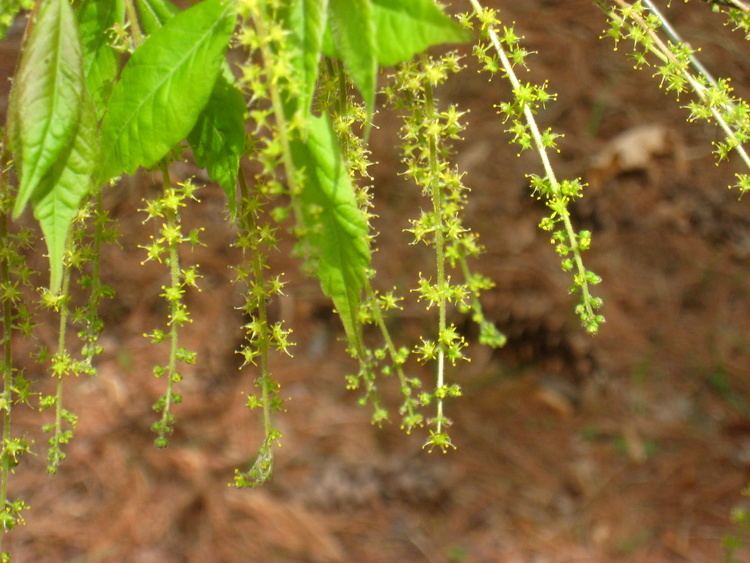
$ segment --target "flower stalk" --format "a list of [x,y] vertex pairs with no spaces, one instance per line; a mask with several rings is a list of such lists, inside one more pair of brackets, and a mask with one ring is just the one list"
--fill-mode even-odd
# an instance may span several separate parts
[[[505,122],[512,123],[508,131],[513,134],[513,140],[523,150],[534,148],[544,169],[544,177],[530,175],[531,185],[535,193],[544,201],[552,213],[540,222],[540,229],[551,233],[551,241],[562,260],[563,271],[574,273],[571,293],[579,292],[580,298],[576,312],[584,328],[591,334],[597,333],[605,318],[598,311],[602,305],[602,300],[592,295],[591,286],[601,283],[600,277],[585,267],[581,253],[590,247],[591,237],[588,231],[575,232],[568,207],[570,202],[582,196],[583,186],[581,180],[567,181],[558,180],[548,153],[548,149],[555,149],[558,135],[550,129],[540,130],[534,112],[555,97],[547,91],[546,85],[522,83],[515,71],[515,67],[525,64],[525,59],[528,53],[520,44],[520,38],[512,27],[505,26],[501,37],[498,31],[500,22],[495,11],[483,8],[478,0],[469,0],[482,32],[490,44],[476,46],[475,53],[487,72],[491,74],[501,73],[509,82],[513,91],[513,100],[499,105],[499,111]],[[470,21],[466,17],[465,22],[470,26]]]

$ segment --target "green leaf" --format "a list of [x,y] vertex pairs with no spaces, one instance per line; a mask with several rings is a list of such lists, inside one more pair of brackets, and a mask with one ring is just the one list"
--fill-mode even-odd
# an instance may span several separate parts
[[188,138],[193,150],[195,160],[198,165],[205,168],[211,178],[219,184],[226,193],[230,212],[234,214],[236,206],[236,187],[240,161],[245,149],[245,102],[243,94],[221,74],[209,100]]
[[[211,95],[196,124],[188,137],[197,164],[206,169],[210,177],[220,185],[226,194],[230,211],[233,215],[236,210],[236,186],[240,160],[245,148],[245,106],[244,97],[234,84],[234,78],[227,64],[223,62],[223,73],[219,75]],[[149,34],[159,29],[180,11],[174,5],[165,0],[138,0],[138,7],[144,30]]]
[[81,49],[75,17],[68,0],[47,0],[42,4],[22,56],[17,77],[15,81],[10,105],[14,156],[20,168],[20,183],[13,213],[14,218],[21,214],[29,200],[36,194],[41,181],[73,138],[80,115],[80,104],[84,85]]
[[170,2],[166,0],[137,0],[136,5],[141,25],[145,34],[151,34],[162,26],[179,12],[179,9]]
[[292,152],[295,168],[304,171],[305,180],[299,197],[305,224],[305,239],[315,264],[315,269],[324,293],[331,298],[342,320],[346,332],[352,342],[359,342],[359,324],[358,317],[362,292],[366,282],[366,273],[370,264],[367,221],[358,206],[353,188],[334,133],[326,117],[311,117],[308,124],[306,142],[296,141],[292,144]]
[[410,60],[413,56],[424,51],[430,47],[439,44],[464,42],[470,39],[470,34],[440,8],[434,0],[371,0],[373,4],[377,38],[378,62],[384,66],[390,66]]
[[102,127],[102,144],[106,152],[101,179],[106,180],[124,172],[131,174],[141,166],[150,167],[157,163],[181,140],[185,138],[195,125],[213,90],[234,25],[234,14],[228,2],[220,0],[206,0],[178,14],[162,27],[154,31],[135,52],[124,69],[120,81],[114,86]]
[[58,293],[61,283],[64,257],[71,224],[79,209],[83,199],[90,191],[93,185],[92,178],[98,157],[98,144],[95,108],[90,100],[86,98],[82,105],[80,120],[73,141],[64,153],[42,181],[45,186],[44,195],[35,197],[32,201],[35,216],[39,222],[46,242],[50,264],[50,290]]
[[[381,66],[391,66],[407,61],[430,47],[441,44],[470,41],[471,35],[441,9],[434,0],[371,0],[376,33],[377,61]],[[323,37],[323,53],[330,57],[341,58],[339,54],[329,25]]]
[[305,116],[309,113],[319,72],[319,66],[322,50],[323,35],[326,27],[329,0],[292,0],[288,7],[284,17],[287,29],[291,32],[290,37],[294,55],[292,64],[298,80],[302,88],[298,101],[298,106]]
[[330,0],[330,9],[329,14],[331,31],[336,52],[344,64],[352,81],[360,92],[369,110],[373,111],[374,105],[378,69],[377,58],[376,29],[371,0]]
[[83,68],[87,89],[97,109],[97,114],[101,116],[119,70],[119,53],[110,45],[108,31],[114,24],[123,24],[125,17],[125,9],[123,0],[82,0],[77,12],[83,53]]

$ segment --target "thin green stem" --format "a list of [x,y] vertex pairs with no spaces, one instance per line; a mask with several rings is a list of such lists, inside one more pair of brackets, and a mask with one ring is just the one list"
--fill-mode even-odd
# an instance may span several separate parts
[[[165,429],[168,422],[171,409],[173,390],[173,380],[176,372],[177,358],[177,351],[179,343],[179,336],[177,322],[170,322],[170,347],[167,371],[167,385],[165,395],[165,400],[164,409],[162,413],[162,424]],[[175,288],[179,287],[179,259],[176,247],[172,246],[169,250],[170,280],[171,287]],[[174,319],[178,311],[179,304],[176,302],[171,302],[171,318]],[[168,227],[173,227],[175,223],[174,220],[167,220]],[[164,433],[160,437],[165,438]]]
[[[673,43],[685,43],[685,42],[677,31],[659,9],[657,5],[650,0],[644,0],[644,2],[650,11],[659,18],[664,31]],[[698,73],[703,75],[706,80],[711,84],[716,85],[716,82],[712,75],[708,70],[695,55],[691,53],[689,59],[691,63]]]
[[[179,301],[173,299],[170,303],[170,317],[169,328],[170,348],[166,374],[167,380],[163,407],[159,429],[158,439],[161,444],[166,444],[168,430],[171,426],[171,408],[173,400],[173,390],[174,382],[177,372],[177,353],[179,346],[179,329],[177,321],[180,305]],[[177,244],[170,244],[169,249],[170,287],[174,290],[180,290],[180,265]],[[172,186],[167,162],[163,161],[161,166],[164,192]],[[169,211],[166,215],[167,228],[173,231],[179,228],[175,212]]]
[[[472,278],[472,274],[465,256],[461,256],[458,260],[459,267],[465,282],[468,284]],[[471,306],[473,313],[483,319],[484,319],[484,312],[479,298],[474,294],[472,294],[471,301]]]
[[100,328],[94,325],[99,319],[99,307],[102,300],[101,265],[101,248],[104,235],[104,215],[103,190],[100,186],[96,193],[94,201],[94,232],[91,263],[90,297],[87,306],[88,310],[86,318],[87,352],[85,359],[91,369],[95,371],[94,360]]
[[[55,413],[53,444],[49,461],[48,471],[52,474],[56,472],[61,461],[60,452],[63,434],[63,409],[64,374],[60,373],[56,384]],[[70,266],[64,263],[63,266],[63,274],[60,301],[58,333],[57,354],[58,358],[63,358],[66,354],[66,339],[69,310]]]
[[[269,336],[267,333],[267,308],[265,299],[261,299],[258,304],[258,320],[263,334],[259,336],[259,346],[260,356],[259,361],[261,373],[261,389],[263,409],[264,434],[267,439],[271,436],[272,430],[271,407],[271,385],[272,385],[269,367]],[[261,253],[256,251],[253,262],[253,272],[257,281],[263,284],[263,275],[264,261]]]
[[130,24],[133,41],[136,48],[143,42],[144,36],[140,26],[136,10],[132,0],[125,0],[125,7],[127,12],[128,20]]
[[[338,97],[338,106],[337,110],[340,116],[345,116],[349,108],[349,98],[347,88],[347,80],[344,66],[342,62],[337,60],[335,63],[335,70],[337,78],[339,96]],[[341,150],[344,155],[348,154],[349,150],[347,139],[343,135],[340,139],[341,145]]]
[[[370,280],[368,280],[365,287],[365,293],[371,305],[372,315],[376,325],[380,332],[384,342],[390,359],[396,371],[397,376],[402,389],[405,390],[411,388],[403,368],[402,363],[386,322],[376,293],[372,286]],[[406,413],[409,417],[413,417],[415,413],[413,405],[411,401],[405,401]]]

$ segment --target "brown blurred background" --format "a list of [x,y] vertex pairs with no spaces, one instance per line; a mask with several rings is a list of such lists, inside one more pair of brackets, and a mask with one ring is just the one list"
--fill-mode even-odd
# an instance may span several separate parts
[[[529,196],[524,174],[540,169],[533,153],[517,158],[492,107],[510,94],[499,80],[489,83],[467,56],[468,70],[442,90],[441,97],[469,109],[468,130],[456,156],[473,191],[466,221],[481,235],[488,252],[475,267],[498,282],[484,300],[489,315],[509,337],[509,345],[499,353],[473,346],[471,363],[448,373],[463,385],[465,396],[448,404],[458,451],[442,456],[421,451],[423,436],[403,437],[395,423],[377,430],[344,386],[344,376],[355,367],[343,351],[340,326],[314,281],[303,277],[286,241],[271,260],[290,280],[286,298],[273,308],[294,330],[294,359],[274,355],[271,367],[282,384],[287,410],[277,418],[284,435],[272,482],[258,491],[228,488],[234,468],[250,459],[262,436],[257,417],[242,406],[254,371],[238,372],[237,348],[241,340],[238,290],[229,284],[237,257],[221,191],[211,184],[202,190],[203,201],[187,210],[187,224],[206,227],[205,246],[182,258],[203,268],[203,292],[188,296],[195,320],[183,336],[200,358],[181,386],[186,401],[176,409],[177,428],[169,450],[152,448],[151,405],[162,387],[151,375],[151,365],[163,361],[164,350],[148,344],[141,334],[161,324],[166,314],[158,294],[166,273],[156,265],[139,266],[151,226],[142,226],[141,199],[158,193],[158,181],[145,171],[108,192],[106,200],[121,233],[120,245],[105,249],[104,278],[118,293],[103,312],[107,325],[98,377],[67,382],[67,405],[80,416],[78,431],[59,476],[46,476],[41,422],[49,417],[26,409],[17,415],[16,429],[35,439],[35,455],[26,457],[11,482],[12,494],[28,501],[27,525],[13,531],[7,544],[19,563],[74,562],[492,562],[721,561],[721,539],[733,530],[729,517],[750,470],[750,225],[748,204],[727,189],[738,162],[715,167],[710,152],[717,129],[685,123],[686,112],[660,90],[649,72],[634,72],[625,54],[600,39],[605,17],[587,0],[493,1],[526,37],[532,80],[547,80],[560,97],[540,118],[566,135],[554,163],[562,177],[591,176],[598,182],[575,208],[577,224],[595,233],[587,264],[605,279],[600,288],[608,321],[599,336],[589,339],[578,326],[557,256],[536,226],[545,210]],[[410,246],[405,226],[423,203],[417,189],[399,176],[397,119],[381,112],[373,135],[379,239],[377,287],[409,294],[419,271],[431,272],[431,255],[422,247]],[[674,24],[701,50],[702,61],[719,76],[732,76],[739,95],[750,96],[750,45],[698,1],[671,9]],[[396,336],[405,344],[433,330],[433,319],[410,297],[403,312],[390,321]],[[0,75],[9,76],[15,63],[21,27],[0,46]],[[52,389],[42,368],[23,360],[39,391]],[[614,153],[634,154],[643,166],[621,171]],[[54,344],[55,324],[43,322],[37,332],[42,343]],[[173,167],[176,176],[202,175],[185,164]],[[475,329],[457,315],[453,320],[473,338]],[[42,273],[46,266],[40,245],[33,260]],[[8,82],[3,79],[0,103],[6,105]],[[22,359],[31,347],[19,342]],[[629,131],[631,140],[611,141]],[[428,383],[432,374],[415,367]]]

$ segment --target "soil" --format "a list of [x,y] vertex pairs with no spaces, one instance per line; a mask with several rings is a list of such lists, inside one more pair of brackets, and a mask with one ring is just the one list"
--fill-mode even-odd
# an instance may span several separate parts
[[[457,451],[444,455],[423,451],[424,435],[404,436],[395,423],[376,429],[343,382],[354,366],[344,351],[341,327],[314,281],[304,276],[285,239],[271,261],[289,280],[285,296],[271,311],[294,329],[294,358],[274,355],[271,367],[281,383],[287,409],[277,417],[284,436],[270,483],[257,491],[228,488],[235,467],[246,465],[262,438],[258,417],[244,407],[244,394],[252,387],[253,370],[238,371],[242,318],[230,267],[239,261],[221,190],[207,183],[201,202],[186,210],[187,224],[205,227],[204,246],[181,257],[203,270],[202,292],[188,295],[195,322],[184,330],[186,344],[199,352],[199,364],[185,372],[176,431],[168,450],[152,448],[151,407],[163,384],[151,376],[151,366],[164,361],[164,351],[141,336],[164,321],[165,310],[158,295],[167,273],[156,264],[140,265],[151,226],[142,224],[141,198],[158,193],[158,179],[145,171],[108,192],[106,202],[121,234],[119,245],[106,247],[103,272],[118,295],[102,309],[107,324],[97,378],[66,381],[66,404],[81,420],[59,475],[47,477],[40,421],[50,415],[20,408],[14,428],[35,440],[35,455],[26,457],[11,481],[12,494],[28,501],[27,524],[11,532],[7,544],[18,563],[91,562],[502,562],[720,562],[723,538],[734,530],[729,516],[750,473],[750,222],[747,205],[726,188],[739,162],[714,167],[709,144],[720,135],[715,128],[685,122],[686,112],[660,91],[650,73],[633,71],[624,46],[617,52],[601,39],[605,17],[587,0],[494,1],[506,20],[515,20],[532,51],[530,78],[548,82],[560,97],[540,118],[566,135],[554,163],[562,177],[584,176],[618,134],[640,126],[662,127],[671,141],[648,158],[646,168],[599,177],[575,211],[577,223],[595,233],[587,264],[601,276],[607,323],[595,339],[585,335],[574,318],[566,273],[537,224],[544,210],[529,194],[525,174],[539,170],[533,154],[516,156],[492,107],[509,96],[507,86],[478,73],[469,55],[467,71],[440,91],[440,97],[469,109],[467,133],[456,154],[472,192],[467,221],[481,236],[487,251],[476,267],[498,283],[483,301],[489,315],[510,338],[498,353],[473,346],[471,363],[448,373],[463,386],[465,396],[448,404]],[[408,243],[407,222],[424,203],[418,191],[399,174],[397,117],[382,112],[373,135],[378,241],[376,286],[409,295],[418,271],[431,272],[430,253]],[[701,59],[719,76],[732,75],[738,95],[750,96],[749,45],[698,2],[672,7],[674,23],[702,50]],[[390,322],[398,340],[408,342],[433,330],[434,320],[412,297]],[[14,67],[20,30],[0,50],[0,72],[7,77]],[[49,392],[53,385],[41,366],[22,361],[38,391]],[[38,326],[39,341],[52,347],[56,328],[51,319]],[[176,176],[203,175],[187,165],[176,165]],[[457,315],[453,320],[472,338],[475,330]],[[41,272],[46,268],[40,246],[33,261]],[[32,346],[19,341],[19,357],[25,359]],[[428,382],[430,373],[412,368]]]

